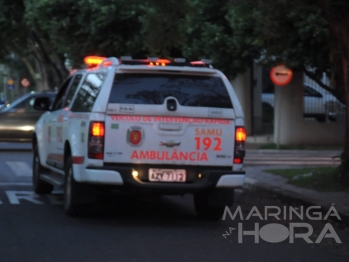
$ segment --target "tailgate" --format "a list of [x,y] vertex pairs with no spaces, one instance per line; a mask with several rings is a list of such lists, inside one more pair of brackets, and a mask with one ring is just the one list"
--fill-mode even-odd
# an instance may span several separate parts
[[186,117],[154,116],[138,115],[113,115],[106,115],[105,141],[104,162],[110,163],[157,164],[182,165],[228,166],[232,166],[234,146],[234,119]]

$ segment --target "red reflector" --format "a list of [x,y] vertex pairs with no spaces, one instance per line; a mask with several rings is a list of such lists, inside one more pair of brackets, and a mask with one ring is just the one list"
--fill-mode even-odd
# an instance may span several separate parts
[[241,164],[242,162],[242,158],[234,158],[233,163],[236,164]]
[[246,140],[247,135],[246,133],[246,129],[243,127],[239,127],[237,128],[236,129],[236,136],[235,138],[237,142],[245,142]]
[[73,160],[72,158],[73,162],[73,164],[83,164],[84,162],[84,157],[82,156],[73,156]]
[[104,156],[103,153],[89,153],[89,158],[96,159],[103,159]]
[[104,124],[102,123],[96,122],[94,123],[93,123],[91,128],[92,130],[92,136],[99,137],[103,137],[105,132],[104,128]]

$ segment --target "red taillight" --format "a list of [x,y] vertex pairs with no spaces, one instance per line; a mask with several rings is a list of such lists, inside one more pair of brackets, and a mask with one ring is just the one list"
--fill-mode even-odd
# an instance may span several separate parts
[[92,132],[92,136],[99,137],[104,137],[104,123],[102,122],[93,122],[92,125],[92,129],[91,127]]
[[88,157],[94,159],[103,159],[104,155],[104,143],[105,129],[104,122],[91,122],[90,124],[88,142]]
[[239,127],[237,128],[236,129],[236,133],[235,138],[237,142],[244,142],[246,141],[246,137],[247,137],[246,131],[244,127]]
[[244,127],[236,127],[235,136],[235,143],[234,156],[233,163],[236,164],[241,164],[243,163],[243,159],[245,155],[245,142],[247,137],[246,130]]

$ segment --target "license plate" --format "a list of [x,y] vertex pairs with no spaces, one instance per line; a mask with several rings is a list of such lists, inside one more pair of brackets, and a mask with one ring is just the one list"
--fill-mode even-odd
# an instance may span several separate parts
[[148,175],[149,177],[149,181],[156,182],[185,182],[186,180],[186,170],[174,169],[149,169]]

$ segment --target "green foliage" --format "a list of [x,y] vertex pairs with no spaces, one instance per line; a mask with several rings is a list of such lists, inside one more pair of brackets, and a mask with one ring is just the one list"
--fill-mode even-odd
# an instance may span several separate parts
[[9,53],[10,49],[14,49],[18,52],[28,54],[25,41],[22,40],[26,38],[28,32],[27,31],[24,23],[23,22],[23,17],[25,10],[24,11],[23,1],[19,0],[1,0],[0,3],[0,61],[5,62],[4,59]]
[[89,55],[117,56],[129,54],[136,55],[143,52],[139,31],[140,33],[141,28],[138,19],[141,9],[137,2],[132,0],[72,0],[26,0],[26,17],[29,24],[45,33],[49,38],[53,46],[58,52],[66,54],[75,64],[79,64],[84,56]]
[[337,169],[339,168],[334,167],[311,167],[313,168],[287,169],[278,169],[264,170],[267,172],[282,176],[288,179],[288,183],[297,186],[322,192],[349,191],[349,188],[341,183],[340,180]]
[[[295,70],[302,70],[306,66],[317,69],[318,73],[329,71],[330,66],[329,59],[330,42],[329,31],[327,23],[323,17],[321,11],[317,5],[308,1],[297,1],[276,0],[272,2],[266,1],[253,1],[249,0],[245,1],[231,0],[231,6],[229,15],[230,25],[237,30],[243,35],[247,35],[254,40],[251,41],[254,48],[260,51],[262,55],[259,61],[266,66],[272,66],[281,62],[286,64]],[[248,25],[253,25],[252,31]]]
[[246,32],[251,29],[253,25],[246,23],[244,28],[246,31],[242,32],[241,28],[232,27],[229,23],[228,19],[231,8],[229,4],[229,0],[214,1],[204,0],[193,0],[189,1],[191,10],[186,16],[185,37],[185,44],[183,47],[183,52],[184,56],[192,60],[205,58],[212,59],[215,66],[223,71],[229,78],[233,78],[239,73],[244,72],[251,64],[253,59],[259,57],[259,53],[251,44],[251,39]]
[[146,50],[148,50],[147,55],[161,57],[178,57],[182,56],[182,51],[184,44],[184,33],[183,29],[185,26],[185,17],[190,7],[187,0],[171,0],[165,1],[153,0],[144,1],[142,7],[142,14],[139,19],[141,23],[142,27],[141,33],[143,37],[143,43]]
[[221,69],[230,79],[247,69],[254,58],[267,67],[282,62],[296,70],[303,70],[305,66],[316,68],[318,73],[325,71],[329,72],[330,66],[329,58],[332,40],[329,34],[329,27],[318,6],[309,0],[299,1],[276,0],[272,2],[264,0],[221,0],[217,1],[203,0],[78,0],[1,0],[0,5],[0,52],[6,50],[5,46],[12,45],[27,55],[34,51],[27,48],[28,33],[40,40],[49,54],[65,55],[75,66],[79,66],[84,56],[93,54],[107,56],[131,55],[135,57],[153,56],[166,57],[184,57],[191,60],[206,58],[212,59],[215,67]]

